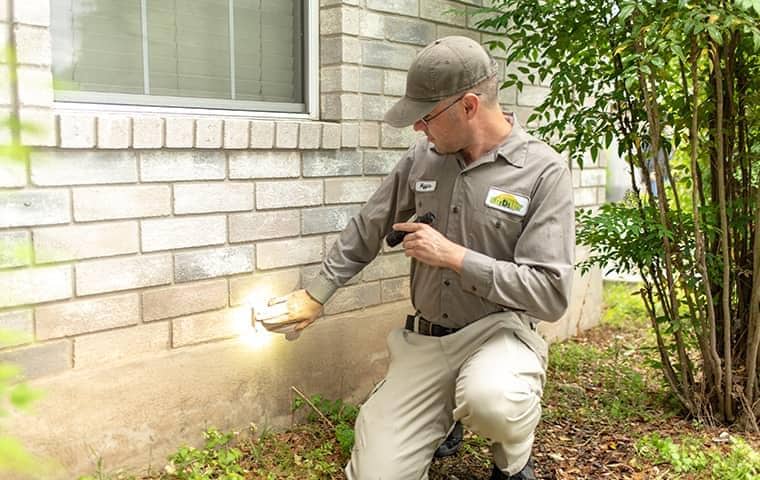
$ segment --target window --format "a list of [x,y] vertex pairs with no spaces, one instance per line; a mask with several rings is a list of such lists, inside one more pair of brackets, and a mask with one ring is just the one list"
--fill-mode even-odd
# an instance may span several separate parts
[[308,0],[51,0],[51,28],[56,101],[287,112],[307,112],[307,30],[309,22],[304,19],[310,4]]

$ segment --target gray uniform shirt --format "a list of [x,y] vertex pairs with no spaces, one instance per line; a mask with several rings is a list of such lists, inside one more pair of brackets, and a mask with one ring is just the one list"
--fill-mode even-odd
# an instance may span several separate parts
[[460,154],[440,155],[426,138],[421,138],[411,147],[358,214],[342,232],[324,261],[319,275],[305,287],[307,292],[323,304],[335,291],[375,258],[393,224],[430,211],[435,214],[434,227],[450,240],[467,248],[461,274],[413,260],[411,268],[411,295],[414,306],[427,320],[449,327],[462,327],[491,313],[504,310],[519,312],[530,321],[559,319],[568,306],[572,280],[575,242],[573,197],[570,172],[566,161],[547,145],[528,134],[509,114],[513,129],[503,144],[466,167]]

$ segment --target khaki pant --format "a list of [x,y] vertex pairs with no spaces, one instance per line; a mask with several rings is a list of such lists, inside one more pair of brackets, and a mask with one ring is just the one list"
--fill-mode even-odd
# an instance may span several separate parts
[[423,336],[404,329],[395,329],[388,337],[390,364],[388,374],[362,406],[356,422],[355,444],[351,459],[345,470],[348,480],[426,480],[434,451],[445,439],[455,420],[459,420],[472,431],[489,440],[496,465],[509,475],[519,472],[529,458],[534,437],[534,430],[541,416],[540,400],[545,379],[547,347],[542,338],[526,326],[516,314],[504,312],[488,316],[453,334],[442,337]]

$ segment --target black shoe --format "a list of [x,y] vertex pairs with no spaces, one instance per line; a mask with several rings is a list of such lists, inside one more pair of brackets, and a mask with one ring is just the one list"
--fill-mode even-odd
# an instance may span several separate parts
[[494,465],[492,473],[490,480],[536,480],[535,471],[534,473],[532,458],[531,457],[521,471],[509,477],[504,473],[495,465]]
[[458,451],[462,444],[463,440],[463,428],[461,423],[457,421],[445,441],[437,449],[434,454],[434,458],[441,458],[453,455]]

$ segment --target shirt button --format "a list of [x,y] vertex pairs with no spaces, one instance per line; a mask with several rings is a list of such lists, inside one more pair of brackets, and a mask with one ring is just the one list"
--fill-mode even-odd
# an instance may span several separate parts
[[501,227],[501,222],[500,220],[496,220],[496,222],[494,224],[495,228],[497,228],[497,229]]
[[445,281],[443,282],[445,286],[448,286],[446,287],[450,286],[450,282],[447,278],[447,280],[443,280]]
[[477,291],[477,287],[475,286],[473,286],[471,287],[472,291]]
[[452,209],[453,213],[457,214],[458,212],[459,214],[460,208],[458,206],[454,206]]
[[442,316],[442,318],[446,319],[448,318],[448,314],[447,313],[443,313]]

